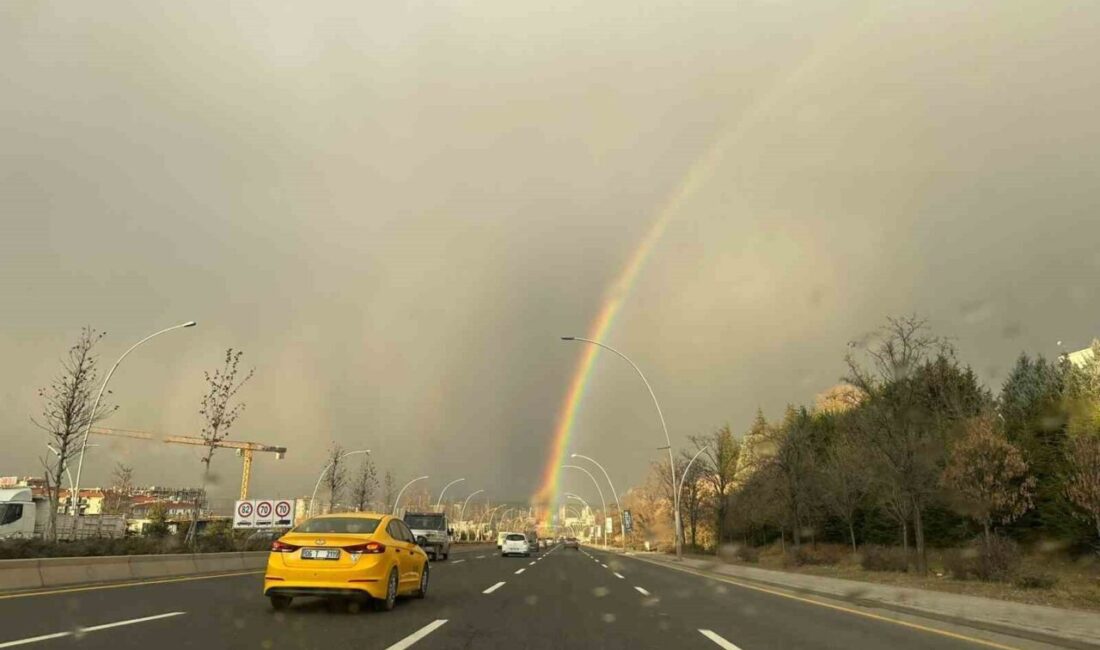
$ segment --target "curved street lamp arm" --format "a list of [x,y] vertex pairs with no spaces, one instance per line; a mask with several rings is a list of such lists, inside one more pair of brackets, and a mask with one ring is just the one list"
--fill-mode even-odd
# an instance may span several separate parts
[[426,475],[415,478],[411,480],[402,487],[397,496],[394,503],[392,514],[396,515],[401,498],[406,489],[415,482],[422,480],[428,479],[430,477]]
[[193,327],[197,324],[194,320],[163,329],[145,337],[127,349],[111,368],[100,387],[88,417],[81,445],[75,484],[73,487],[76,499],[73,514],[80,516],[79,499],[79,486],[82,473],[83,462],[91,427],[95,421],[99,404],[106,387],[114,372],[124,359],[135,349],[152,338],[170,331],[178,329]]

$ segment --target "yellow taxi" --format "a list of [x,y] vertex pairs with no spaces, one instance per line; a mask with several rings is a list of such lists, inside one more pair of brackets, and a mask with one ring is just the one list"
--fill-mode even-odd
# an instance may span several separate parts
[[402,520],[389,515],[365,513],[338,513],[311,518],[273,542],[266,570],[263,589],[273,608],[280,611],[289,607],[293,598],[301,596],[314,597],[369,599],[377,610],[391,610],[398,596],[409,595],[423,599],[428,591],[429,571],[428,556],[420,547],[409,528]]

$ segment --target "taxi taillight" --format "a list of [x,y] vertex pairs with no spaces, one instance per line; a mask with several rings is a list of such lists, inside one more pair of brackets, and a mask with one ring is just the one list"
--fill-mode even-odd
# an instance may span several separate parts
[[343,547],[344,551],[349,553],[366,554],[380,554],[385,552],[386,548],[384,544],[374,541],[366,543]]
[[277,540],[272,543],[271,552],[280,553],[292,553],[298,550],[300,546],[290,544]]

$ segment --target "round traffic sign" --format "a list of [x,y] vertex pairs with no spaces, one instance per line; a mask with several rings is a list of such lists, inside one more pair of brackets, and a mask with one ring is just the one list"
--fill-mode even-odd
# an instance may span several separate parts
[[270,502],[262,501],[257,504],[256,509],[257,517],[261,518],[265,518],[270,516],[272,512],[272,505]]
[[275,510],[277,516],[281,518],[287,517],[290,513],[291,509],[290,503],[285,501],[281,501],[276,503]]
[[242,518],[246,518],[251,516],[253,511],[253,506],[251,502],[245,501],[239,504],[237,510],[238,515]]

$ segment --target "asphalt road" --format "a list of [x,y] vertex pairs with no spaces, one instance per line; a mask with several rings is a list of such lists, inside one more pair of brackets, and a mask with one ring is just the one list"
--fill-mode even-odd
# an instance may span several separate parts
[[274,613],[261,593],[260,573],[112,587],[96,587],[0,597],[0,648],[16,647],[45,650],[74,647],[111,649],[172,650],[179,648],[342,649],[544,648],[549,649],[612,648],[737,649],[910,649],[1041,648],[1046,646],[958,627],[758,590],[588,548],[576,550],[559,547],[528,558],[503,558],[491,547],[454,549],[448,562],[433,563],[429,598],[402,600],[392,612],[361,611],[300,598],[285,612]]

